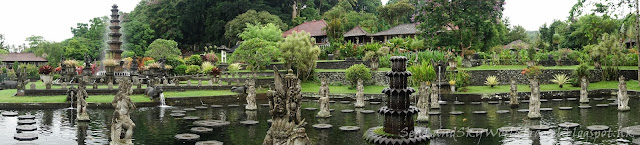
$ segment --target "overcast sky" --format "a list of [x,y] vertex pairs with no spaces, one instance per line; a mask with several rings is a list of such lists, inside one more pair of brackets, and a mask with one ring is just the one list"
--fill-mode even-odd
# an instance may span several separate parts
[[[111,5],[118,4],[121,11],[128,12],[134,9],[140,0],[0,0],[0,12],[2,20],[0,23],[0,34],[4,34],[9,44],[22,45],[27,37],[34,35],[43,36],[46,40],[53,41],[62,41],[72,37],[70,28],[76,26],[76,23],[88,23],[91,18],[110,15]],[[522,25],[525,29],[533,31],[538,29],[543,23],[550,23],[555,19],[566,20],[569,11],[576,0],[506,0],[504,17],[508,17],[511,25]],[[389,0],[381,0],[385,3]]]

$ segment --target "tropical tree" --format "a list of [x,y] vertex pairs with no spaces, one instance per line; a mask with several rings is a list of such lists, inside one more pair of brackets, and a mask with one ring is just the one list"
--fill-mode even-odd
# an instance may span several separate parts
[[312,44],[315,42],[314,38],[311,38],[309,33],[303,31],[301,32],[294,32],[286,37],[283,42],[279,43],[281,53],[287,67],[297,71],[298,77],[303,80],[307,80],[312,78],[312,74],[316,66],[316,61],[320,53],[320,49]]
[[287,25],[277,16],[273,15],[266,11],[262,11],[258,12],[254,10],[250,10],[237,16],[232,20],[228,22],[225,26],[226,31],[225,31],[224,35],[230,42],[234,42],[239,40],[238,35],[247,27],[247,23],[254,24],[267,24],[271,23],[275,25],[281,29],[286,29]]
[[159,39],[155,39],[149,46],[149,50],[145,51],[145,55],[153,58],[157,60],[163,58],[173,58],[178,57],[182,55],[181,51],[179,50],[177,46],[177,42],[176,42],[172,40]]

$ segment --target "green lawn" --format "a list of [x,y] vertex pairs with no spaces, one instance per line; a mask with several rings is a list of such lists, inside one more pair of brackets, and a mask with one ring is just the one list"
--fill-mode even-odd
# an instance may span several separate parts
[[[493,88],[488,86],[471,86],[467,87],[467,92],[457,92],[461,94],[485,93],[506,93],[510,91],[510,85],[500,85],[498,86],[494,86]],[[618,85],[618,81],[600,81],[602,82],[590,83],[588,88],[589,90],[602,89],[617,89]],[[559,88],[558,84],[544,84],[540,86],[540,91],[560,91],[575,90],[579,90],[581,87],[573,87],[569,84],[565,84],[563,88]],[[640,86],[639,88],[638,83],[635,79],[627,82],[627,86],[628,90],[640,91]],[[523,84],[518,86],[518,92],[530,92],[529,85]]]
[[[468,68],[460,68],[458,69],[465,70],[521,70],[526,68],[528,66],[524,65],[482,65],[480,66]],[[570,69],[572,70],[577,69],[578,65],[575,65],[571,66],[558,66],[542,67],[545,69]],[[619,69],[622,70],[636,70],[639,68],[636,66],[619,66]],[[594,66],[590,66],[589,65],[590,69],[594,69]]]
[[[331,93],[352,93],[354,94],[358,91],[355,89],[349,89],[349,86],[329,86],[330,92]],[[306,82],[308,83],[303,83],[301,84],[302,88],[302,92],[316,92],[316,94],[319,90],[320,84],[318,83],[314,83]],[[383,89],[387,87],[385,86],[365,86],[364,89],[364,93],[367,94],[380,94]]]
[[[46,85],[41,81],[37,81],[35,82],[31,82],[24,87],[27,89],[31,89],[30,88],[31,83],[35,83],[36,85],[36,89],[46,89]],[[101,89],[107,89],[108,87],[108,85],[98,85],[98,88]],[[54,89],[59,89],[62,87],[59,85],[52,85],[51,88]],[[92,89],[93,87],[93,85],[89,84],[86,86],[88,89]],[[115,84],[113,86],[114,89],[117,89],[119,85]],[[146,88],[146,85],[142,85],[142,88]],[[73,86],[77,88],[77,85],[75,85]],[[67,86],[70,87],[70,85]]]
[[[0,90],[0,103],[64,103],[66,100],[66,95],[44,96],[19,96],[21,97],[12,96],[16,93],[16,89],[10,89],[6,90]],[[102,103],[108,103],[112,102],[114,95],[91,95],[87,98],[87,102]],[[129,97],[135,102],[152,102],[149,98],[143,95],[133,95]]]
[[236,95],[237,93],[232,92],[229,90],[199,90],[197,91],[193,91],[175,92],[164,92],[165,97],[169,98],[184,97],[189,97],[208,96],[215,96],[232,95]]
[[[315,69],[316,72],[344,72],[347,70],[345,69]],[[382,72],[391,71],[391,68],[379,68],[378,71],[384,71]]]

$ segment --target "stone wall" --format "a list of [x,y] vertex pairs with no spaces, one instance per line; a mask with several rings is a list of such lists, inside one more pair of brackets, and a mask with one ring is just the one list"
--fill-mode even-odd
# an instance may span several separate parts
[[[362,63],[366,65],[366,66],[370,66],[368,61],[356,60],[345,60],[343,61],[331,61],[323,62],[325,61],[317,62],[316,63],[316,68],[319,69],[345,69],[355,64],[359,64]],[[266,68],[270,70],[275,66],[280,70],[284,70],[286,66],[282,63],[278,63],[276,64],[272,64]],[[218,64],[217,67],[225,71],[229,64]],[[245,70],[247,65],[243,64],[242,66],[243,70]]]
[[[528,84],[529,82],[526,76],[522,74],[522,70],[473,70],[467,72],[471,75],[470,84],[472,86],[482,86],[486,80],[488,76],[492,75],[497,77],[501,85],[508,84],[511,77],[515,78],[518,84]],[[546,69],[538,78],[541,84],[551,84],[551,80],[555,74],[565,74],[569,76],[573,73],[573,70],[566,70]],[[601,70],[591,70],[591,74],[589,78],[590,82],[596,82],[601,80]]]
[[[318,74],[317,72],[318,78],[327,78],[327,81],[328,79],[330,85],[350,85],[351,83],[346,79],[345,72],[319,72]],[[369,82],[365,82],[366,84],[373,85],[385,86],[389,84],[389,78],[385,76],[386,71],[376,71],[372,73],[372,78]]]

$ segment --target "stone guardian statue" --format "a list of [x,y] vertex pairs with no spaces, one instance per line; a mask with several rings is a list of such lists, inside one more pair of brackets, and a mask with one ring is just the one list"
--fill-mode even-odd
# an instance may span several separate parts
[[268,90],[268,97],[270,106],[270,110],[269,112],[272,118],[272,124],[264,138],[263,145],[311,145],[309,138],[307,136],[304,126],[305,122],[301,119],[300,108],[301,99],[302,97],[300,92],[301,88],[299,80],[290,68],[283,79],[280,75],[278,69],[274,65],[274,90]]
[[322,79],[320,88],[319,93],[320,97],[319,100],[320,106],[320,110],[317,114],[316,117],[324,118],[327,117],[331,117],[330,111],[329,108],[329,100],[330,102],[329,93],[330,93],[328,85],[326,81],[326,79]]
[[621,75],[620,74],[619,80],[618,91],[617,95],[618,103],[618,110],[621,111],[629,111],[630,109],[630,107],[628,105],[629,98],[627,94],[627,85],[625,81],[625,77]]
[[132,84],[127,78],[118,80],[119,86],[119,90],[111,104],[115,109],[112,120],[111,125],[111,140],[110,145],[133,145],[132,140],[133,132],[135,124],[130,118],[130,113],[136,109],[135,105],[129,97],[128,95]]
[[364,99],[364,92],[363,81],[359,79],[357,82],[357,87],[356,100],[355,107],[360,108],[364,107],[365,106]]

